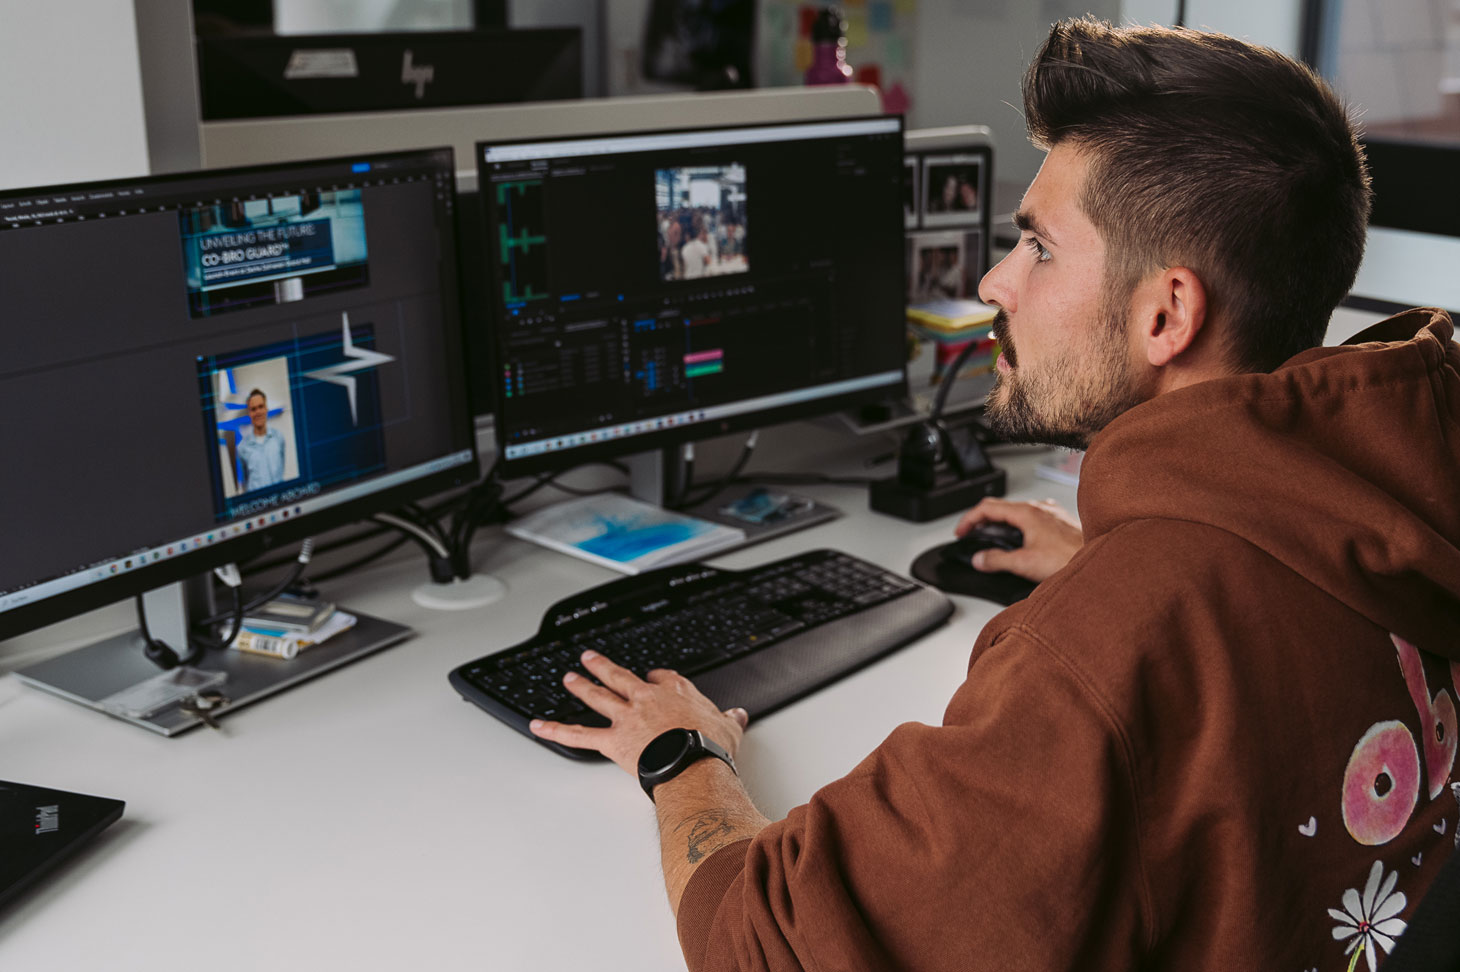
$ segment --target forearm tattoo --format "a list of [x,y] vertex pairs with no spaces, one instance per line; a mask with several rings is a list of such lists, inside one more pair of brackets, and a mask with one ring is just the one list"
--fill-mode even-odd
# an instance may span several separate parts
[[696,864],[713,852],[737,839],[737,834],[730,810],[721,808],[704,811],[685,819],[673,830],[677,834],[687,832],[687,859],[689,863]]

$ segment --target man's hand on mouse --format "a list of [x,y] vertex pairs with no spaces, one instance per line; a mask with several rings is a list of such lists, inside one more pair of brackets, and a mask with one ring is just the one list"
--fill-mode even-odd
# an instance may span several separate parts
[[979,524],[990,522],[1009,523],[1023,532],[1023,546],[1014,550],[987,549],[974,554],[972,562],[976,569],[987,572],[1006,571],[1036,582],[1041,582],[1065,566],[1083,544],[1083,536],[1079,520],[1053,500],[1018,502],[989,497],[982,500],[964,514],[955,528],[955,534],[960,537]]
[[580,658],[584,668],[602,684],[572,672],[564,678],[565,687],[582,702],[611,721],[609,728],[594,728],[535,719],[529,729],[539,737],[571,747],[597,750],[632,775],[637,775],[639,757],[646,746],[661,733],[673,728],[696,728],[722,746],[734,758],[749,718],[745,710],[737,708],[722,712],[687,679],[672,671],[658,669],[648,672],[646,681],[597,652],[587,651]]

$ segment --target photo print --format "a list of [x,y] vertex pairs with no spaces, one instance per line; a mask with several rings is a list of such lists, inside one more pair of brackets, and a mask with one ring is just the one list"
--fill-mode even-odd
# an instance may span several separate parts
[[973,154],[924,156],[922,172],[922,194],[923,208],[921,224],[924,228],[960,225],[976,225],[982,220],[983,170],[982,156]]
[[655,170],[655,183],[658,236],[659,275],[662,280],[686,280],[718,275],[742,273],[749,270],[746,218],[746,171],[744,166],[732,163],[723,165],[686,167]]
[[908,275],[910,290],[909,302],[914,304],[973,296],[975,291],[970,290],[969,274],[966,268],[969,255],[967,235],[957,230],[933,233],[921,233],[910,236],[911,263]]
[[369,281],[362,191],[354,190],[308,192],[257,200],[235,200],[180,211],[189,312],[196,319],[244,309],[301,300],[309,296],[365,286]]
[[287,356],[276,356],[212,372],[213,394],[213,415],[223,496],[230,498],[271,488],[299,477],[298,446]]

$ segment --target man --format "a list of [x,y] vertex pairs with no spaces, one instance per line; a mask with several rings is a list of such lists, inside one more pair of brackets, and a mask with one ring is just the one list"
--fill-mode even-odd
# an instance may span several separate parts
[[265,393],[255,387],[249,394],[246,401],[251,427],[249,431],[235,434],[235,451],[242,472],[240,491],[246,493],[278,484],[284,480],[285,452],[284,438],[281,433],[268,427],[268,407]]
[[682,279],[684,275],[681,253],[682,227],[676,215],[672,215],[667,221],[663,231],[663,241],[660,248],[660,270],[662,279],[667,280]]
[[681,248],[684,279],[692,279],[705,276],[711,260],[711,248],[708,241],[708,234],[703,213],[696,212],[693,217],[693,226],[691,239]]
[[[1056,25],[1025,77],[1025,118],[1047,157],[1019,209],[1020,246],[982,281],[981,298],[998,306],[1002,356],[986,419],[1006,437],[1088,447],[1079,488],[1083,530],[1048,506],[984,502],[962,520],[1007,519],[1027,531],[1017,567],[1047,577],[1032,596],[988,624],[940,726],[903,725],[850,773],[774,824],[757,814],[728,764],[704,758],[654,789],[669,895],[690,969],[1376,969],[1449,852],[1460,653],[1460,356],[1443,312],[1409,312],[1365,332],[1372,344],[1319,349],[1329,316],[1357,273],[1368,210],[1367,171],[1341,106],[1308,70],[1272,52],[1192,30],[1120,29],[1082,19]],[[696,728],[734,752],[746,719],[717,711],[679,676],[655,671],[644,683],[601,657],[584,656],[601,685],[576,677],[570,690],[613,720],[609,729],[539,725],[541,736],[600,750],[629,770],[647,743],[669,727]]]

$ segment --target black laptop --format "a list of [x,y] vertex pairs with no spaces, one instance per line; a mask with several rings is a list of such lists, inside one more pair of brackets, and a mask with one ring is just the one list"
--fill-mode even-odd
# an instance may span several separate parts
[[125,806],[124,801],[16,783],[0,781],[0,907],[4,907],[23,890],[120,817]]

